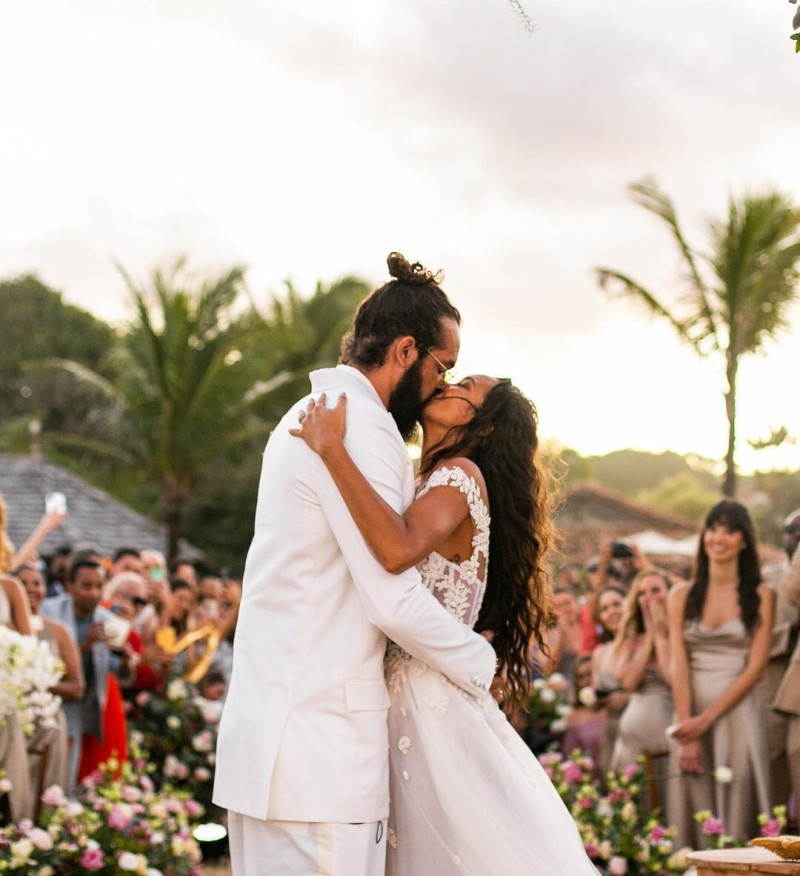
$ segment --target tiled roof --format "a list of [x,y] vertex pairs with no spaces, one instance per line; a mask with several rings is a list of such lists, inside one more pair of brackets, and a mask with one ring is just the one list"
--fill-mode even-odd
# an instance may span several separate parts
[[642,504],[591,481],[581,481],[571,485],[564,491],[555,515],[555,523],[558,528],[577,526],[585,528],[598,528],[615,527],[622,531],[633,532],[649,528],[674,538],[679,538],[694,534],[698,529],[697,524],[685,518]]
[[110,553],[119,546],[127,546],[164,551],[166,546],[166,529],[63,468],[41,457],[0,454],[0,489],[5,499],[8,520],[7,531],[16,548],[20,548],[36,527],[45,510],[45,497],[48,492],[61,492],[67,497],[67,519],[61,527],[48,535],[40,550],[46,556],[65,544],[75,545],[84,541],[97,545],[103,552]]
[[561,496],[553,520],[556,532],[556,540],[561,562],[571,562],[582,563],[598,553],[603,543],[635,534],[645,530],[652,530],[674,539],[679,539],[695,534],[698,530],[697,525],[687,519],[642,504],[593,482],[581,481],[568,486]]

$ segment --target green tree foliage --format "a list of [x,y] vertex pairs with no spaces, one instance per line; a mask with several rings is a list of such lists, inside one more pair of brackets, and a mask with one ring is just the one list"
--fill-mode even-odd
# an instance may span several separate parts
[[269,333],[252,307],[242,307],[243,273],[239,267],[201,282],[190,276],[181,260],[169,272],[155,270],[148,285],[139,285],[125,274],[135,316],[108,360],[112,373],[110,379],[73,360],[49,358],[47,365],[68,374],[95,393],[95,405],[80,431],[51,437],[88,455],[115,458],[127,469],[130,478],[158,486],[169,536],[168,552],[174,556],[181,535],[184,509],[204,469],[217,463],[232,448],[263,432],[263,426],[241,401],[253,381],[246,357],[251,347]]
[[309,297],[302,297],[291,283],[286,283],[286,294],[283,298],[273,297],[264,319],[270,327],[270,340],[253,359],[254,367],[269,378],[260,380],[254,387],[247,399],[265,422],[276,424],[288,407],[309,390],[308,376],[310,371],[335,364],[338,359],[342,337],[349,327],[358,304],[370,290],[366,283],[354,277],[346,277],[329,285],[318,283],[314,293]]
[[682,231],[672,202],[651,178],[629,187],[634,200],[662,221],[671,235],[682,259],[686,292],[677,310],[673,311],[659,298],[631,277],[611,268],[597,268],[599,284],[619,295],[635,298],[653,314],[669,322],[682,340],[689,344],[699,356],[721,358],[727,381],[724,394],[728,431],[728,443],[725,461],[724,494],[735,496],[736,478],[735,464],[737,377],[743,356],[762,351],[766,343],[786,328],[789,308],[796,297],[800,251],[800,210],[780,191],[770,191],[758,196],[746,196],[740,201],[730,200],[726,219],[709,221],[708,252],[700,255],[689,245]]
[[151,496],[157,488],[161,514],[168,525],[170,556],[175,554],[182,534],[222,561],[238,567],[250,540],[261,453],[271,428],[291,403],[308,390],[308,371],[336,363],[341,338],[367,286],[351,277],[327,287],[319,284],[314,295],[304,300],[291,285],[284,301],[273,297],[266,315],[261,314],[245,294],[240,267],[202,281],[189,275],[183,260],[168,271],[155,270],[145,286],[125,275],[134,311],[133,320],[105,361],[109,370],[106,376],[74,360],[50,357],[44,364],[48,370],[68,375],[93,396],[93,406],[77,430],[48,435],[62,453],[72,451],[86,464],[101,459],[117,462],[110,476],[128,495]]
[[37,417],[45,430],[72,430],[85,413],[86,394],[62,375],[42,375],[29,367],[33,362],[49,357],[69,359],[89,368],[102,371],[102,361],[115,340],[115,332],[110,326],[86,312],[63,301],[61,293],[46,286],[35,276],[30,274],[0,282],[0,387],[0,422],[2,426],[2,447],[7,450],[26,451],[30,444],[29,421]]
[[637,496],[638,501],[656,508],[682,516],[697,523],[701,523],[708,511],[720,498],[718,489],[709,485],[705,478],[688,471],[684,471],[666,478],[653,488],[639,492]]

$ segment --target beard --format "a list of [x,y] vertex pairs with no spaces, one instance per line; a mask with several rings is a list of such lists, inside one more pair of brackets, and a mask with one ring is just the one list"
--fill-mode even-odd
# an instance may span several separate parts
[[405,442],[410,439],[419,420],[424,406],[436,393],[435,390],[428,398],[422,399],[422,382],[421,371],[422,361],[418,358],[414,363],[405,373],[391,394],[389,399],[388,410],[394,419],[401,436]]

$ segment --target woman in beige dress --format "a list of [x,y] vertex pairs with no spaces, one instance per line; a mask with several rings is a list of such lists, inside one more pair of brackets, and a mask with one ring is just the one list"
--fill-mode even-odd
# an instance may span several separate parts
[[[707,808],[722,820],[725,833],[737,839],[758,836],[757,814],[770,808],[768,757],[764,716],[760,710],[756,687],[768,660],[773,622],[773,592],[761,580],[754,528],[748,512],[739,502],[724,499],[712,508],[705,521],[697,557],[694,583],[673,588],[668,599],[668,618],[672,663],[671,681],[677,725],[672,734],[667,799],[672,820],[679,830],[677,842],[702,848],[705,838],[694,821],[693,813]],[[732,781],[715,781],[715,770],[724,766],[732,770]]]
[[604,780],[610,765],[611,757],[616,739],[620,717],[628,702],[628,694],[622,689],[620,677],[625,662],[615,649],[615,637],[623,621],[626,593],[624,589],[615,585],[607,585],[599,591],[595,607],[596,615],[602,630],[602,643],[597,646],[592,653],[592,668],[593,686],[598,696],[598,706],[604,710],[605,718],[598,768],[600,776]]
[[658,753],[666,751],[667,743],[665,732],[671,721],[673,710],[671,691],[667,680],[670,672],[666,604],[670,582],[665,574],[652,567],[640,571],[632,583],[626,602],[625,617],[616,638],[614,647],[624,662],[620,670],[620,682],[623,689],[630,693],[630,699],[620,719],[610,765],[611,770],[618,770],[635,761],[642,752]]
[[[34,566],[24,565],[13,572],[25,588],[32,613],[31,622],[35,634],[42,641],[47,642],[51,652],[65,664],[65,675],[50,691],[64,700],[75,701],[82,699],[84,691],[84,680],[78,647],[67,628],[61,624],[39,616],[39,608],[46,594],[46,586],[42,573]],[[63,788],[67,787],[68,759],[68,749],[66,721],[63,710],[60,710],[56,727],[42,728],[28,741],[31,787],[34,792],[40,783],[43,788],[56,784]],[[40,777],[42,754],[46,747],[48,752],[44,775]]]

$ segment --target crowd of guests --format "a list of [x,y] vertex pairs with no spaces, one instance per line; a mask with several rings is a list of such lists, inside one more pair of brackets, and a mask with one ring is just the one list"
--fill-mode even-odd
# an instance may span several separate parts
[[27,738],[14,712],[0,719],[0,769],[11,782],[8,817],[16,821],[34,814],[37,789],[57,784],[71,793],[79,782],[112,756],[121,761],[127,759],[128,743],[125,702],[143,691],[163,692],[175,677],[201,684],[202,707],[219,711],[231,672],[233,635],[241,596],[241,582],[180,557],[168,566],[160,551],[132,546],[120,546],[109,555],[90,544],[65,546],[45,560],[37,553],[44,538],[64,522],[64,514],[46,514],[29,540],[16,551],[5,534],[5,508],[0,493],[0,623],[25,636],[38,636],[64,664],[64,675],[52,691],[62,699],[62,708],[54,727],[40,728]]
[[[548,649],[531,654],[542,676],[559,673],[569,680],[572,707],[560,745],[566,753],[578,748],[593,756],[599,780],[645,753],[660,783],[658,799],[667,821],[679,827],[678,843],[702,847],[692,813],[706,808],[722,819],[727,833],[738,838],[757,835],[756,814],[800,799],[800,537],[800,509],[786,519],[783,534],[786,560],[761,564],[753,523],[744,505],[727,499],[712,507],[703,526],[693,568],[661,567],[639,553],[635,543],[609,542],[582,567],[567,566],[554,575],[554,605],[558,620],[550,633]],[[16,820],[32,815],[37,789],[57,784],[69,790],[112,755],[122,760],[128,755],[125,701],[144,691],[162,691],[177,677],[198,684],[201,708],[218,720],[231,669],[233,640],[242,583],[181,558],[168,565],[159,551],[124,545],[107,555],[92,545],[65,546],[45,560],[37,553],[45,537],[63,523],[64,515],[48,514],[19,551],[5,537],[5,510],[0,496],[0,624],[42,640],[64,663],[64,675],[53,690],[64,703],[57,723],[26,737],[13,713],[0,722],[0,768],[11,781],[8,816]]]
[[800,509],[785,520],[783,534],[786,560],[764,564],[760,561],[754,526],[745,506],[727,499],[712,507],[703,525],[693,568],[660,567],[641,555],[634,543],[610,542],[582,568],[569,565],[556,575],[554,598],[558,621],[550,636],[549,653],[534,652],[534,663],[545,677],[557,671],[570,681],[572,707],[561,743],[566,754],[578,747],[594,756],[599,782],[609,770],[619,770],[644,753],[658,789],[657,800],[669,822],[678,827],[678,842],[698,848],[705,844],[693,813],[708,809],[723,821],[726,834],[739,838],[758,835],[757,814],[785,804],[794,815],[800,796],[800,647],[796,647],[800,617]]

